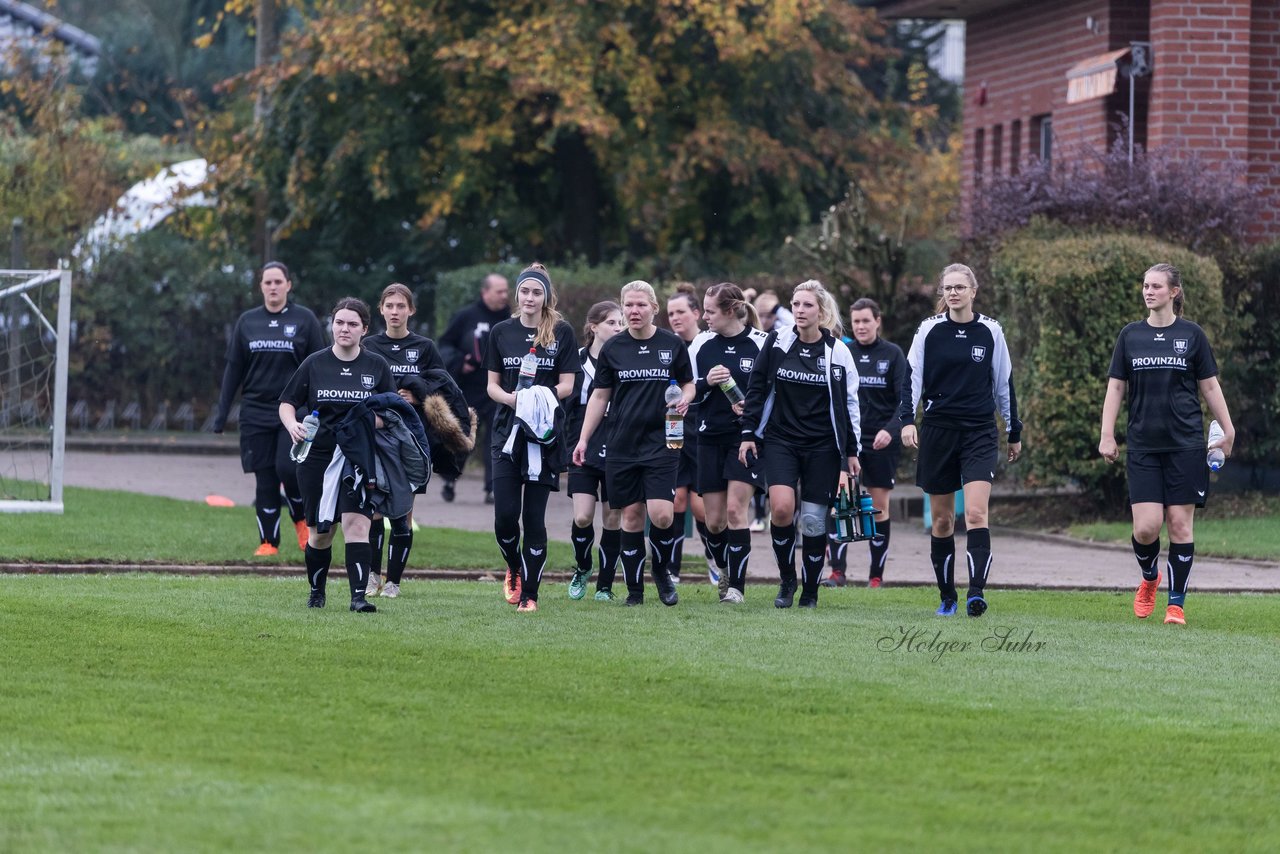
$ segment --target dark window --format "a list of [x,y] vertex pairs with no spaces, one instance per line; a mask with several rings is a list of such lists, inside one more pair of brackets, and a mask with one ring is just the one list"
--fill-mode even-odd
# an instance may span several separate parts
[[1009,161],[1010,173],[1016,175],[1020,170],[1020,165],[1022,145],[1022,120],[1014,120],[1011,124],[1010,157]]
[[984,169],[985,135],[985,129],[980,128],[975,131],[974,141],[973,164],[974,175],[975,181],[980,181],[982,177]]
[[1032,118],[1033,144],[1037,146],[1037,153],[1040,160],[1046,163],[1050,163],[1052,159],[1052,150],[1053,134],[1051,113],[1038,116]]
[[991,152],[992,175],[1001,175],[1003,168],[1003,125],[996,125],[992,129]]

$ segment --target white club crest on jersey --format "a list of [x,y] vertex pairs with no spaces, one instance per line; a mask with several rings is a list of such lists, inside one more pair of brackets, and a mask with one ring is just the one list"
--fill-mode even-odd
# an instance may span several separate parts
[[285,337],[292,338],[296,336],[297,328],[297,324],[285,324],[283,328],[283,333]]
[[670,365],[673,359],[673,350],[660,350],[658,352],[659,362],[664,365]]
[[752,371],[754,363],[754,358],[740,358],[739,363],[741,371],[748,373]]
[[889,360],[878,360],[876,365],[877,373],[882,375],[887,374],[890,364]]
[[974,362],[982,362],[985,357],[986,349],[984,346],[973,346],[971,349],[971,355]]
[[1175,339],[1173,342],[1173,348],[1175,353],[1179,355],[1183,355],[1187,352],[1188,346],[1188,339]]
[[553,341],[546,345],[544,349],[547,354],[551,356],[557,355],[558,347],[558,341]]
[[419,351],[416,349],[410,349],[405,351],[405,358],[410,363],[416,363],[419,358]]
[[366,389],[370,389],[374,388],[375,382],[375,376],[367,374],[361,374],[361,384]]

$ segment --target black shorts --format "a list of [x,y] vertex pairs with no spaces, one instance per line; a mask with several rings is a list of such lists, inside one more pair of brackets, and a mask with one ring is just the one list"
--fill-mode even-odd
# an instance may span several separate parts
[[548,487],[552,492],[558,492],[560,487],[561,457],[553,455],[556,451],[548,446],[543,446],[542,466],[540,474],[535,477],[528,474],[527,447],[518,447],[522,444],[518,441],[516,450],[512,456],[503,455],[498,448],[490,448],[492,479],[511,478]]
[[659,500],[674,501],[679,460],[679,454],[670,451],[659,457],[646,460],[632,461],[615,460],[612,456],[606,459],[606,482],[611,508],[618,509],[649,500]]
[[[680,451],[676,483],[677,488],[688,487],[699,493],[697,473],[699,460],[698,449],[701,443],[697,440],[691,441],[687,437]],[[692,421],[686,422],[691,427]]]
[[899,463],[901,450],[901,441],[896,439],[883,449],[879,450],[872,449],[869,441],[864,439],[863,451],[859,456],[861,471],[860,479],[863,486],[869,488],[892,489],[896,486],[896,474]]
[[757,459],[753,467],[743,466],[738,457],[741,441],[737,436],[721,440],[702,439],[698,444],[697,493],[702,494],[728,491],[728,482],[733,481],[749,484],[759,490],[765,489],[766,483],[763,463]]
[[[325,455],[318,457],[313,453],[302,463],[297,465],[297,472],[299,487],[303,498],[307,524],[311,527],[317,527],[324,484],[324,476],[332,455]],[[354,490],[344,488],[338,498],[337,513],[333,521],[336,526],[340,525],[342,513],[356,513],[371,519],[375,513],[371,502],[363,509],[359,507],[359,497]]]
[[568,470],[567,485],[567,493],[571,496],[578,494],[590,494],[602,502],[608,502],[608,493],[605,472],[598,468],[591,466],[573,466]]
[[999,448],[997,429],[994,422],[986,428],[955,429],[932,426],[926,423],[920,427],[916,483],[927,495],[943,495],[956,492],[969,482],[994,480]]
[[1193,505],[1199,509],[1205,506],[1209,485],[1208,470],[1203,449],[1197,447],[1178,451],[1156,453],[1128,450],[1126,466],[1130,503],[1154,503],[1166,506]]
[[278,469],[283,460],[288,460],[287,454],[293,442],[281,423],[272,428],[252,427],[247,428],[242,425],[239,439],[242,468],[243,472],[250,473],[261,470]]
[[794,489],[800,484],[799,492],[800,501],[830,505],[834,499],[839,480],[839,474],[845,467],[840,460],[839,451],[834,444],[799,447],[793,444],[769,441],[765,445],[763,456],[763,467],[769,486],[788,486]]

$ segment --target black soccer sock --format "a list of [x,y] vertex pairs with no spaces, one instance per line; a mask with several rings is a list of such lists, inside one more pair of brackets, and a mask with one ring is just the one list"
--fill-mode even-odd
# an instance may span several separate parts
[[816,598],[826,558],[827,536],[823,533],[816,535],[803,535],[802,540],[802,596]]
[[678,549],[683,543],[683,537],[679,533],[676,522],[665,528],[659,528],[651,523],[649,530],[649,540],[655,559],[652,571],[656,579],[660,573],[677,574],[682,553]]
[[[382,569],[382,555],[386,532],[384,519],[372,519],[369,535],[369,543],[371,551],[370,572],[374,575],[381,575]],[[390,568],[390,556],[388,556],[388,573]]]
[[621,548],[621,529],[602,529],[600,540],[599,551],[600,570],[597,579],[596,590],[610,590],[615,579],[619,561]]
[[571,524],[571,536],[575,557],[575,564],[578,571],[590,574],[592,567],[592,554],[595,538],[595,531],[592,525],[581,527],[576,524]]
[[990,533],[989,528],[968,528],[967,533],[967,551],[969,575],[969,584],[971,591],[982,591],[986,586],[992,561]]
[[705,536],[710,558],[720,572],[725,572],[727,565],[728,528],[714,534],[708,529]]
[[[671,535],[662,537],[664,540],[674,537],[675,541],[667,550],[668,554],[663,556],[663,565],[668,572],[675,577],[679,577],[681,568],[679,558],[673,559],[669,556],[674,555],[682,556],[684,543],[687,517],[690,511],[686,510],[679,512],[673,513],[673,520],[668,530]],[[651,523],[650,530],[651,539],[653,527]]]
[[1168,604],[1181,607],[1184,603],[1194,558],[1194,543],[1171,543],[1168,550],[1167,570],[1169,575],[1169,591]]
[[296,479],[295,477],[294,486],[296,494],[290,494],[290,485],[286,482],[283,494],[291,519],[295,524],[298,522],[305,522],[305,503],[300,493],[296,491]]
[[332,557],[332,547],[327,547],[322,549],[314,547],[308,543],[305,549],[304,558],[309,584],[312,591],[324,594],[326,587],[327,577]]
[[261,543],[266,543],[278,548],[280,543],[280,485],[273,469],[255,471],[255,513]]
[[1140,568],[1143,579],[1147,581],[1156,581],[1160,575],[1158,567],[1160,550],[1160,541],[1158,536],[1151,544],[1141,544],[1135,538],[1131,537],[1131,543],[1134,554]]
[[363,597],[368,583],[371,554],[370,545],[366,542],[347,542],[345,549],[346,567],[352,598]]
[[869,578],[882,579],[888,552],[890,539],[890,520],[876,523],[877,535],[869,541],[870,561],[870,567]]
[[844,573],[847,568],[847,553],[848,543],[842,542],[837,539],[836,534],[833,532],[828,534],[830,561],[831,567],[833,571]]
[[773,549],[778,567],[780,579],[794,581],[796,577],[794,557],[796,542],[796,527],[794,523],[786,525],[773,525],[770,532]]
[[940,595],[943,600],[956,601],[957,596],[954,578],[955,541],[954,535],[943,537],[930,536],[930,554]]
[[712,544],[712,536],[705,521],[695,520],[695,528],[699,534],[704,548],[704,557],[722,568],[724,565],[722,561],[718,559],[716,551]]
[[386,573],[387,581],[398,585],[401,581],[413,545],[413,533],[411,528],[405,533],[393,531],[388,539],[386,566]]
[[645,557],[644,536],[643,532],[635,532],[621,531],[620,538],[621,563],[623,568],[624,580],[629,593],[643,593],[643,580],[642,575],[644,567]]
[[544,541],[540,543],[530,542],[527,537],[521,550],[522,560],[522,598],[537,602],[540,583],[546,561],[547,551],[547,543]]
[[751,550],[751,535],[747,528],[740,529],[727,529],[725,533],[727,537],[726,545],[727,561],[727,569],[730,586],[736,589],[740,592],[744,591],[745,578]]

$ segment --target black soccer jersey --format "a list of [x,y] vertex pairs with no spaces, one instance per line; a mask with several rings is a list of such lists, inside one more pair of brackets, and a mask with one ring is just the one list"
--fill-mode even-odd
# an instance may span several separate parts
[[779,360],[775,372],[775,396],[772,413],[765,432],[766,442],[779,442],[796,445],[829,444],[833,442],[830,414],[831,396],[826,374],[825,356],[826,348],[824,339],[811,344],[799,341]]
[[[505,391],[514,392],[518,386],[521,361],[533,345],[536,330],[523,325],[518,318],[510,318],[493,327],[488,338],[485,365],[485,370],[498,372],[502,375],[501,386]],[[538,370],[533,383],[555,389],[562,373],[577,373],[580,369],[576,339],[572,327],[562,320],[555,328],[555,340],[545,347],[537,347]],[[507,406],[498,406],[494,414],[493,447],[502,447],[514,423],[515,411]]]
[[849,345],[859,376],[858,394],[864,449],[868,448],[879,430],[886,430],[897,440],[902,426],[898,411],[905,392],[909,390],[907,361],[904,353],[897,345],[878,337],[866,347],[855,341]]
[[969,429],[989,425],[997,408],[1005,424],[1010,444],[1020,442],[1021,427],[1012,380],[1011,360],[1002,330],[994,319],[977,313],[968,323],[957,323],[944,313],[925,319],[915,335],[908,358],[910,374],[909,394],[904,394],[899,413],[903,425],[914,425],[917,406],[924,404],[923,420],[934,426],[953,429]]
[[721,440],[738,438],[741,430],[739,416],[733,411],[728,398],[717,385],[708,383],[706,376],[716,366],[726,366],[744,397],[749,386],[750,376],[768,334],[745,326],[739,335],[729,337],[703,331],[690,345],[690,354],[697,388],[696,433],[701,438]]
[[687,349],[683,341],[672,332],[659,327],[649,339],[636,339],[628,329],[616,335],[602,347],[596,369],[596,388],[612,389],[609,418],[612,424],[608,448],[610,458],[630,462],[654,459],[673,452],[666,448],[665,429],[665,394],[671,379],[682,385],[692,381],[693,375]]
[[1128,409],[1127,444],[1130,449],[1156,453],[1203,447],[1204,437],[1197,381],[1217,376],[1218,368],[1207,337],[1197,324],[1177,317],[1171,326],[1158,328],[1141,321],[1128,324],[1118,337],[1109,371],[1109,377],[1128,382]]
[[287,304],[280,312],[271,313],[263,305],[247,311],[238,318],[228,344],[224,374],[214,426],[221,431],[237,390],[242,388],[241,428],[271,428],[279,426],[278,405],[281,392],[306,357],[327,347],[326,338],[318,320],[310,310],[294,304]]
[[297,408],[299,421],[313,410],[319,411],[320,426],[312,447],[311,456],[315,458],[331,456],[336,443],[332,432],[351,407],[373,394],[396,391],[389,366],[382,357],[362,349],[354,360],[348,362],[338,358],[330,347],[308,357],[289,381],[280,396],[279,402],[292,404]]
[[[573,395],[564,402],[568,413],[566,433],[566,445],[571,449],[575,447],[580,437],[589,398],[594,387],[597,367],[596,359],[590,355],[590,347],[582,347],[579,352],[580,370],[577,376]],[[608,420],[606,408],[606,416],[594,433],[586,449],[586,465],[603,470],[607,442]]]
[[403,338],[396,339],[389,337],[385,332],[363,338],[361,342],[361,347],[381,356],[387,361],[394,377],[411,374],[423,375],[428,369],[445,369],[442,358],[432,339],[410,332]]

